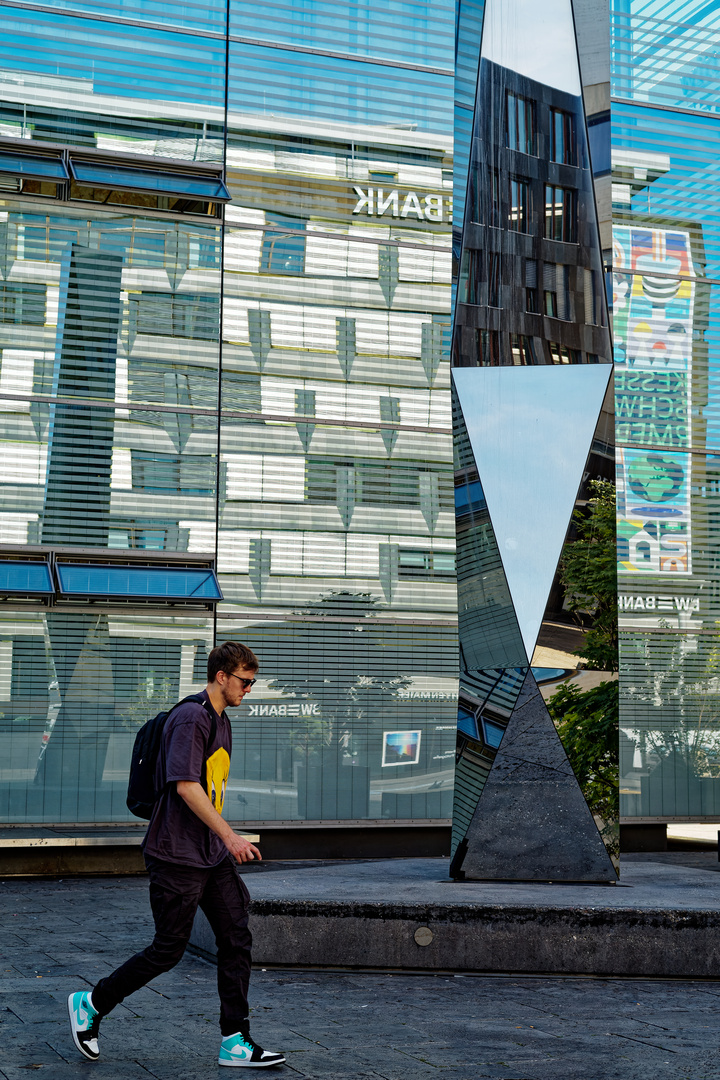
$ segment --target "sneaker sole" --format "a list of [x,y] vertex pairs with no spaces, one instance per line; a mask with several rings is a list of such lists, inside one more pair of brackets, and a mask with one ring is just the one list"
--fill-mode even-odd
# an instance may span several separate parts
[[79,1041],[73,1021],[72,999],[74,995],[70,994],[68,997],[67,1003],[71,1032],[74,1043],[76,1047],[79,1051],[87,1060],[94,1061],[98,1060],[99,1054],[96,1056],[89,1054]]
[[281,1059],[265,1062],[237,1061],[218,1061],[219,1066],[232,1067],[259,1068],[272,1067],[285,1064],[286,1060],[283,1056]]

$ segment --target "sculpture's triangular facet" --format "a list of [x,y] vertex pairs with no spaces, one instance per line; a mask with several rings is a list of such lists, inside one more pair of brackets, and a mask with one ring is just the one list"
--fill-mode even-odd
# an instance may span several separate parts
[[456,460],[455,485],[456,539],[459,608],[460,664],[462,670],[492,669],[528,665],[521,635],[476,464],[457,398],[453,392],[453,416]]
[[457,850],[452,869],[454,875],[476,880],[487,879],[602,882],[616,880],[616,872],[574,774],[532,673],[528,672],[478,803],[465,839]]
[[455,369],[452,374],[527,655],[532,655],[610,374],[610,368],[604,365]]

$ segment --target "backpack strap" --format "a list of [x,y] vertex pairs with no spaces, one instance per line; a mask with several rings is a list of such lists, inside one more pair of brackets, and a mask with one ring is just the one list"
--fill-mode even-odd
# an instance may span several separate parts
[[[206,755],[217,734],[217,725],[216,714],[209,702],[202,694],[193,694],[186,697],[176,704],[170,711],[168,715],[181,705],[191,702],[196,703],[202,706],[210,718],[211,722],[210,732],[206,744]],[[204,764],[199,783],[204,786]]]

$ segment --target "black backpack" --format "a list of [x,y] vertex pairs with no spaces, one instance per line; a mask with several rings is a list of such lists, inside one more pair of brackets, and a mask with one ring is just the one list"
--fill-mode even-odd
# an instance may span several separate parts
[[[156,766],[160,752],[165,725],[170,714],[181,705],[190,702],[195,702],[203,706],[211,717],[211,728],[208,743],[208,748],[216,738],[217,724],[215,714],[201,694],[187,696],[167,711],[161,712],[144,724],[137,733],[133,748],[130,770],[126,803],[132,814],[147,821],[151,818],[155,803],[162,792],[156,790],[155,781]],[[200,783],[205,779],[201,775]]]

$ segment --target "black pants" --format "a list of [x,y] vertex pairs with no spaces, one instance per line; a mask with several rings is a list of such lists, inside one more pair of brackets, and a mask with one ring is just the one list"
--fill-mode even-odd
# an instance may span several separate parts
[[215,935],[217,950],[218,988],[221,1006],[220,1026],[223,1037],[247,1028],[248,1007],[247,996],[251,965],[251,934],[248,928],[249,894],[229,857],[216,867],[206,869],[169,863],[147,856],[146,863],[150,878],[150,898],[156,933],[151,945],[133,957],[107,977],[99,981],[92,991],[93,1005],[104,1016],[126,997],[178,963],[187,946],[198,906],[204,912]]

